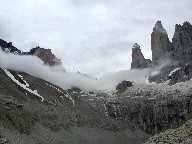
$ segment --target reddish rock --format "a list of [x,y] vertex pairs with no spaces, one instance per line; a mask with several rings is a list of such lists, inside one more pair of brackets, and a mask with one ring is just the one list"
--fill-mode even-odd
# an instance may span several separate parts
[[41,59],[43,61],[44,61],[45,64],[49,64],[50,66],[57,65],[62,65],[61,59],[58,59],[51,51],[51,49],[38,48],[38,50],[37,48],[33,54],[34,55]]

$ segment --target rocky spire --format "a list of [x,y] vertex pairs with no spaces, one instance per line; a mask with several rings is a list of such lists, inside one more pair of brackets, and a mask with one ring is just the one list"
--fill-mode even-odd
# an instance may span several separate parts
[[165,56],[165,54],[172,50],[172,46],[171,42],[170,42],[166,31],[163,27],[161,23],[161,21],[157,21],[154,28],[153,27],[153,31],[151,35],[151,45],[152,55],[152,59],[153,61],[157,61],[161,59]]
[[187,21],[182,24],[184,25],[178,25],[178,23],[175,27],[175,31],[172,41],[174,47],[174,51],[173,58],[174,59],[180,62],[180,64],[183,64],[187,62],[192,61],[192,25],[188,22]]
[[141,51],[140,46],[136,43],[135,43],[132,49],[132,58],[131,69],[140,69],[149,67],[149,66],[151,62],[149,59],[145,59]]
[[167,33],[162,24],[161,21],[158,20],[156,23],[154,29],[153,27],[153,32],[162,33],[166,35],[167,35]]
[[140,46],[136,43],[135,43],[132,49],[132,62],[134,62],[141,61],[145,59],[141,51]]

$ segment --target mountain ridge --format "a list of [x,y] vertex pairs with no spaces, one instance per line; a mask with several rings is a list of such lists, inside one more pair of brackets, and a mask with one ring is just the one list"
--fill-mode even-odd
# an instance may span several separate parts
[[39,46],[35,48],[33,48],[28,52],[23,52],[14,46],[13,47],[12,42],[7,42],[1,39],[0,40],[0,47],[4,52],[9,53],[17,54],[22,55],[30,55],[34,56],[33,55],[37,57],[43,61],[45,63],[43,64],[47,64],[51,66],[62,66],[62,64],[61,59],[57,58],[51,51],[51,49],[47,49],[41,48]]

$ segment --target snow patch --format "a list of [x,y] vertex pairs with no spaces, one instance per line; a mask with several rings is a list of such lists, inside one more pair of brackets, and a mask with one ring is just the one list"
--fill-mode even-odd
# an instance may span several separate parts
[[175,69],[174,70],[170,72],[169,76],[170,76],[178,70],[181,68],[177,68]]
[[75,102],[71,96],[72,95],[66,94],[65,93],[65,97],[66,97],[72,101],[73,106],[75,106]]
[[[8,76],[17,84],[29,92],[39,97],[40,97],[42,102],[44,101],[44,98],[39,94],[38,94],[37,90],[32,90],[29,88],[29,84],[25,81],[22,79],[26,84],[27,85],[23,84],[22,84],[17,80],[15,78],[7,69],[4,69],[4,70],[7,75]],[[26,94],[27,96],[27,93]]]
[[48,83],[45,84],[57,90],[58,92],[63,93],[62,90],[61,90],[58,88],[48,84]]

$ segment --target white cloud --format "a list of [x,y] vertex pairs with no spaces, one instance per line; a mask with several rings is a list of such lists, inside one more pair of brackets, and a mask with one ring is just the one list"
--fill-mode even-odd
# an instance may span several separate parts
[[64,71],[58,69],[56,70],[48,66],[44,65],[42,61],[38,58],[34,56],[30,56],[18,55],[7,53],[7,54],[2,51],[0,51],[0,66],[1,68],[13,70],[27,73],[35,77],[37,77],[43,79],[61,87],[61,88],[66,89],[73,87],[77,87],[84,90],[108,90],[115,89],[115,86],[119,83],[124,80],[137,81],[144,82],[145,78],[152,71],[148,69],[146,69],[141,71],[139,70],[133,70],[131,71],[127,70],[123,70],[115,73],[113,72],[105,74],[105,75],[98,80],[94,78],[85,76],[81,74],[70,72],[62,72]]
[[22,50],[26,51],[33,47],[39,45],[46,48],[51,48],[54,53],[60,58],[61,58],[67,70],[78,71],[91,74],[102,74],[111,71],[118,71],[123,69],[127,69],[130,67],[131,59],[130,53],[132,46],[135,42],[139,43],[146,58],[151,58],[150,47],[150,35],[157,20],[161,20],[171,39],[174,31],[174,26],[177,22],[181,24],[185,21],[191,22],[192,13],[191,0],[170,0],[168,1],[164,0],[160,1],[154,0],[77,0],[21,0],[17,1],[9,0],[0,0],[1,6],[0,21],[0,37],[8,41],[12,41],[15,46]]

